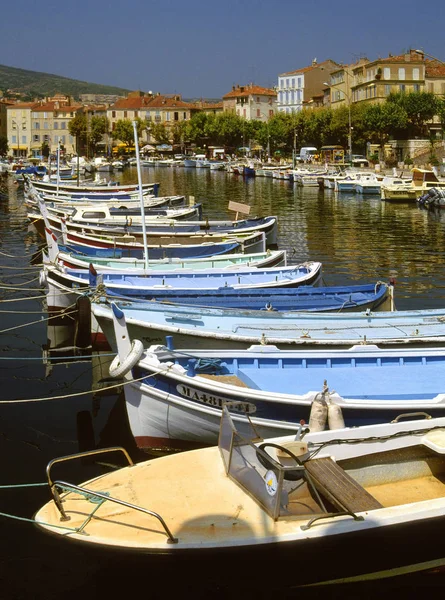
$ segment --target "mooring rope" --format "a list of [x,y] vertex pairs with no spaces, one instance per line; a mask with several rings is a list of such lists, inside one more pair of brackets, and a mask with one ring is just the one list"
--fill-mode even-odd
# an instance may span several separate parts
[[[30,403],[34,403],[57,400],[71,398],[75,398],[95,393],[95,390],[91,389],[85,391],[62,395],[39,398],[24,399],[4,400],[0,400],[0,405],[13,405]],[[159,373],[165,373],[164,368],[151,374],[146,374],[139,378],[128,380],[120,380],[118,383],[99,388],[101,392],[116,389],[129,384],[142,381],[153,377]]]

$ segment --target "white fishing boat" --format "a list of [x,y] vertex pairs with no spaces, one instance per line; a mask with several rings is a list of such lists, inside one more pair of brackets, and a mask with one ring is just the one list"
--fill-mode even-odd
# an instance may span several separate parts
[[[197,590],[203,573],[226,589],[241,591],[246,598],[253,582],[245,573],[266,574],[265,586],[271,587],[268,577],[278,577],[280,586],[302,587],[321,584],[327,595],[330,584],[372,580],[443,567],[445,560],[441,531],[445,521],[445,419],[414,419],[361,427],[318,432],[299,426],[294,434],[279,438],[259,439],[255,428],[251,426],[241,432],[238,427],[239,415],[251,406],[241,402],[223,407],[218,446],[174,454],[134,464],[124,448],[107,448],[53,459],[47,466],[46,473],[51,499],[38,510],[33,519],[40,530],[60,539],[60,544],[78,544],[86,552],[115,551],[122,559],[143,554],[143,565],[166,586],[168,577],[196,579]],[[79,484],[59,475],[74,461],[96,458],[108,463],[122,454],[128,465]]]

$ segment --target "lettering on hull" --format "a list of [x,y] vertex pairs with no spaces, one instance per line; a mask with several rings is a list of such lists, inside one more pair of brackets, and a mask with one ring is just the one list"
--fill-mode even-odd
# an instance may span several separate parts
[[[229,399],[218,396],[181,384],[176,386],[177,392],[182,396],[190,400],[204,404],[215,408],[222,409],[223,402],[230,402]],[[251,414],[256,412],[256,408],[252,403],[246,402],[235,402],[228,408],[232,411],[244,414]]]

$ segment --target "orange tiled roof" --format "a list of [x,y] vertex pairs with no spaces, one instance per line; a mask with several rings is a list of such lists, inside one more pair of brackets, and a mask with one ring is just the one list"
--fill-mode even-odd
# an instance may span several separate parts
[[33,109],[34,112],[49,112],[58,111],[69,112],[73,112],[77,110],[83,106],[80,104],[69,104],[61,102],[54,101],[50,101],[43,104],[34,104]]
[[[293,71],[287,72],[280,74],[280,76],[291,75],[299,74],[303,74],[316,69],[317,68],[322,67],[329,64],[338,64],[333,61],[329,60],[330,61],[325,61],[301,68]],[[338,65],[339,67],[342,65]]]
[[160,95],[153,97],[149,104],[149,108],[181,108],[188,109],[195,108],[195,106],[180,99],[176,96],[171,97],[171,96]]
[[31,108],[32,108],[39,105],[38,103],[34,102],[22,102],[16,103],[12,102],[11,105],[11,107],[20,109]]
[[122,98],[118,99],[110,108],[114,110],[138,110],[147,106],[151,101],[152,97],[146,96],[136,96],[138,97]]
[[222,99],[241,97],[247,97],[251,95],[256,95],[277,96],[277,92],[274,90],[269,88],[265,88],[255,85],[251,84],[246,86],[238,86],[230,92],[224,95]]
[[[414,52],[408,53],[409,52],[396,56],[390,55],[386,58],[380,58],[373,62],[385,63],[416,62],[422,63],[423,60],[420,54]],[[407,62],[407,56],[409,56],[409,60]]]
[[425,72],[426,77],[445,77],[445,65],[440,63],[435,60],[425,60],[425,68],[426,74]]

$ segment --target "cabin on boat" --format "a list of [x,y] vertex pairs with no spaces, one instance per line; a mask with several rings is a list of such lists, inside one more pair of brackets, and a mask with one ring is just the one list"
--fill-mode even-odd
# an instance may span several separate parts
[[427,191],[432,188],[436,188],[438,187],[445,188],[445,180],[440,181],[434,171],[428,169],[412,168],[412,185],[416,190],[423,191]]

